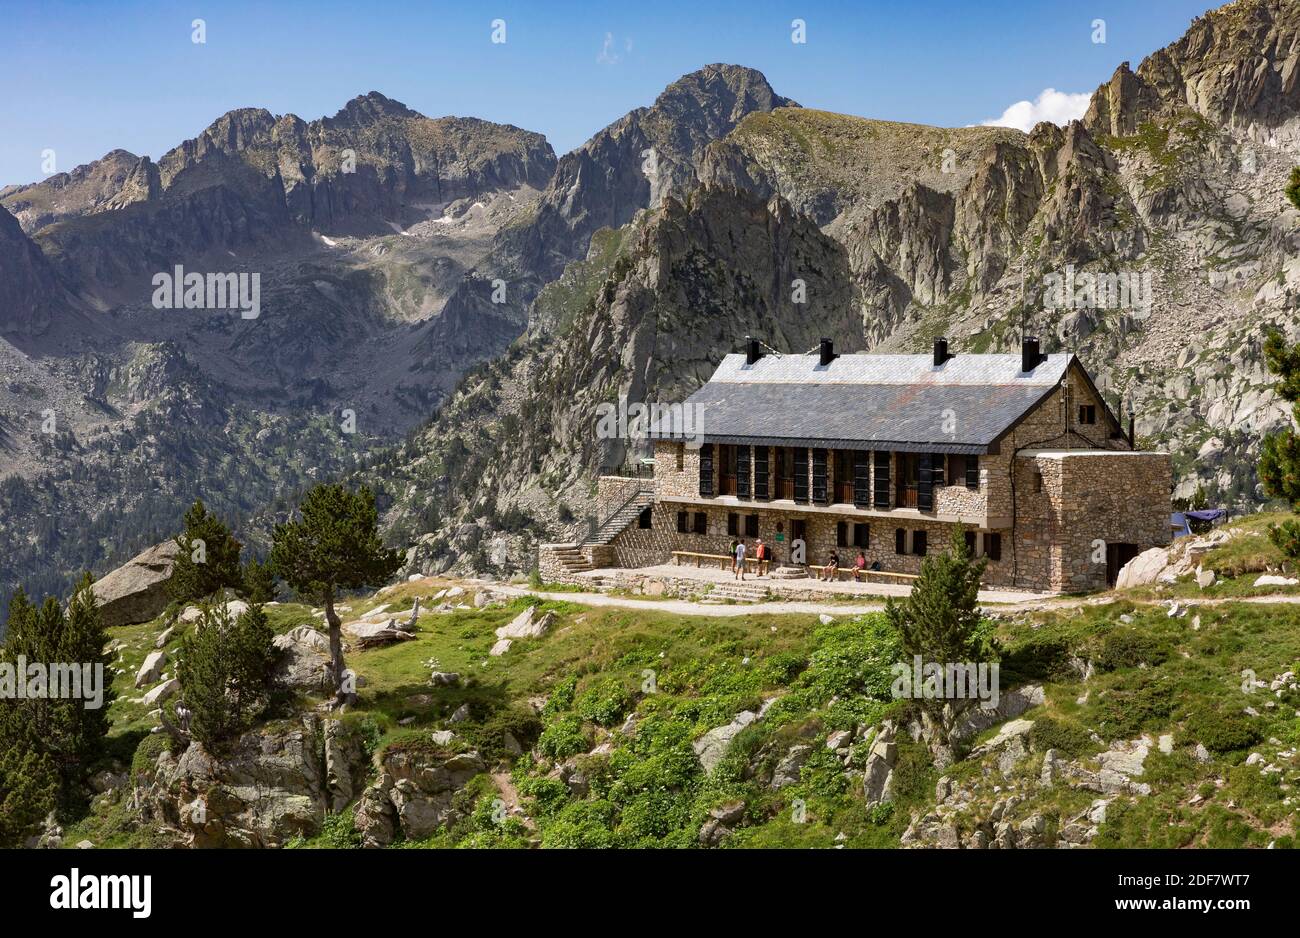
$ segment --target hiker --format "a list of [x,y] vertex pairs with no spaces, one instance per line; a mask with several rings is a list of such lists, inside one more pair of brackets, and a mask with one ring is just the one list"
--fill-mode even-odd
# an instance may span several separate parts
[[768,564],[770,559],[770,548],[763,541],[761,537],[757,541],[755,552],[755,557],[758,562],[757,567],[758,572],[756,576],[761,577],[766,576]]
[[823,569],[824,578],[828,581],[834,581],[837,577],[839,561],[837,553],[832,550],[829,555],[825,566]]
[[858,553],[854,563],[854,578],[855,582],[859,581],[860,577],[864,575],[866,571],[866,560],[864,552],[860,550]]
[[735,552],[735,566],[734,568],[736,576],[740,581],[744,582],[746,546],[743,539],[736,541]]

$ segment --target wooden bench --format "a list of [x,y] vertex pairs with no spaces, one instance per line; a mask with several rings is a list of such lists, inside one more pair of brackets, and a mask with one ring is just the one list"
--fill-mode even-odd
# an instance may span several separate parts
[[[694,558],[696,568],[700,566],[702,561],[717,561],[722,569],[731,569],[735,559],[728,555],[685,551],[672,551],[674,565],[679,565]],[[745,560],[746,570],[757,569],[759,561],[755,558],[747,556]]]
[[[884,577],[888,580],[899,581],[909,583],[918,579],[918,575],[879,570],[865,569],[861,571],[862,576],[861,580],[854,576],[855,568],[851,567],[839,567],[836,571],[836,581],[869,582],[872,576]],[[824,581],[824,566],[808,566],[809,574],[817,579]]]

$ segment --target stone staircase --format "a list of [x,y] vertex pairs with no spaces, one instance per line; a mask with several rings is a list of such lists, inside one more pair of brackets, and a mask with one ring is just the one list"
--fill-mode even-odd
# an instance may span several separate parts
[[583,541],[582,547],[607,546],[632,523],[636,521],[642,510],[654,502],[654,492],[651,486],[639,490],[637,494],[601,524],[594,534]]
[[579,544],[553,546],[552,552],[568,574],[572,576],[595,569]]
[[768,587],[760,585],[752,585],[747,582],[738,582],[726,583],[714,587],[704,598],[700,600],[701,604],[720,605],[729,601],[736,604],[748,604],[764,601],[768,595]]

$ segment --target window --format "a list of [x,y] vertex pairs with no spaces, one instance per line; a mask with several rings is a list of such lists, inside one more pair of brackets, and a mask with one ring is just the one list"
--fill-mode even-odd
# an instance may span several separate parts
[[677,533],[688,533],[689,529],[689,513],[685,511],[679,511],[677,514]]
[[792,550],[795,541],[803,541],[806,549],[806,520],[802,519],[796,519],[791,521],[791,526]]
[[912,554],[919,556],[926,556],[927,550],[927,532],[923,530],[912,531]]
[[675,463],[677,471],[684,471],[684,459],[685,443],[677,443],[675,450]]
[[945,462],[945,457],[941,454],[932,454],[931,473],[932,484],[934,488],[942,487],[946,484],[944,468]]
[[739,515],[736,513],[728,513],[727,520],[727,535],[739,535],[740,531],[739,526]]
[[745,515],[745,537],[757,537],[759,532],[759,516],[755,514]]
[[967,530],[964,533],[965,544],[968,556],[972,558],[976,557],[976,544],[977,536],[975,532]]
[[966,456],[959,454],[952,454],[948,456],[947,476],[949,485],[961,485],[966,483]]
[[842,548],[848,546],[847,535],[847,523],[840,520],[837,524],[837,531],[836,546]]
[[895,554],[902,555],[906,553],[906,533],[905,529],[899,528],[895,532]]
[[855,523],[853,529],[853,546],[864,549],[869,547],[869,525],[865,523]]
[[[968,489],[975,490],[979,488],[980,481],[979,462],[978,456],[974,455],[969,455],[965,457],[965,484]],[[959,478],[954,475],[954,479]]]
[[990,560],[997,561],[1001,559],[1001,534],[997,532],[992,532],[984,534],[985,548],[985,554]]
[[1033,491],[1040,494],[1043,490],[1043,479],[1041,471],[1035,470],[1033,472]]
[[648,505],[640,511],[638,519],[638,526],[642,529],[650,529],[652,526],[652,506]]
[[707,533],[708,527],[707,512],[695,512],[694,517],[694,533],[702,535]]
[[1080,405],[1078,409],[1079,415],[1078,423],[1082,424],[1096,424],[1096,405],[1092,404],[1086,405]]

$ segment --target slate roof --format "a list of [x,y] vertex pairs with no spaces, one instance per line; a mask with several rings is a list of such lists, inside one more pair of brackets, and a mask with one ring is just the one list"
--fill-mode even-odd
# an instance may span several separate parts
[[[1051,354],[1030,372],[1022,373],[1020,354],[959,354],[936,368],[931,355],[877,355],[861,353],[841,355],[826,366],[820,366],[818,355],[767,356],[749,366],[742,355],[727,355],[711,379],[684,403],[702,408],[702,427],[705,441],[759,445],[811,445],[825,447],[984,454],[1008,429],[1061,381],[1074,357],[1068,354]],[[654,437],[681,438],[662,421]]]

